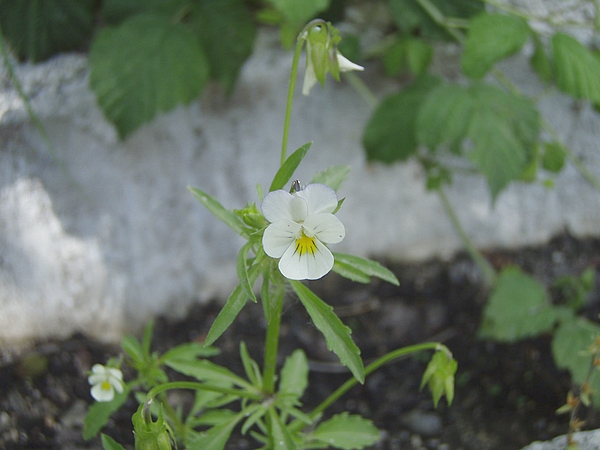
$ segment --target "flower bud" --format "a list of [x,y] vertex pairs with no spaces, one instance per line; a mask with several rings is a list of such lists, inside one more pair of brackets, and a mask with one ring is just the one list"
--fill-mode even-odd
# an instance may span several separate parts
[[135,450],[172,450],[170,431],[169,427],[164,421],[162,414],[162,407],[160,408],[156,422],[152,421],[150,410],[150,404],[147,402],[140,406],[135,414],[133,415],[132,420],[134,426]]

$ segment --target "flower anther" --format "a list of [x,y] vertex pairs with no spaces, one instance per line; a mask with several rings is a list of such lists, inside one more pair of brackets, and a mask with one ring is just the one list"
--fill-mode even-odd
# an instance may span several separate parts
[[272,258],[280,258],[278,266],[282,274],[289,279],[297,280],[321,278],[333,268],[334,257],[325,244],[334,244],[340,242],[345,236],[345,227],[333,213],[339,204],[334,190],[323,184],[310,184],[303,189],[292,193],[281,190],[272,191],[264,198],[261,208],[264,216],[270,223],[264,232],[262,241],[265,253]]
[[114,368],[104,366],[100,364],[95,364],[92,368],[92,374],[88,377],[88,381],[91,386],[91,394],[94,399],[99,402],[109,402],[113,400],[116,391],[121,394],[124,390],[123,377],[121,370]]

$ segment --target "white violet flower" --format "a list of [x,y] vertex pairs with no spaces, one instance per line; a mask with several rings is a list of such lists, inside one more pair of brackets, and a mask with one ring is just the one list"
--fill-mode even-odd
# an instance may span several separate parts
[[109,402],[113,400],[115,393],[115,389],[118,393],[122,393],[124,389],[122,372],[118,369],[104,366],[100,364],[95,364],[92,368],[92,374],[88,377],[88,381],[91,386],[91,394],[94,399],[99,402]]
[[334,258],[331,252],[324,244],[332,244],[340,242],[345,236],[345,228],[338,218],[332,214],[338,206],[338,200],[334,190],[324,184],[310,184],[302,190],[292,193],[281,190],[272,191],[264,198],[261,208],[264,216],[271,224],[265,229],[262,242],[266,254],[274,258],[280,258],[279,269],[286,278],[296,280],[321,278],[333,268]]

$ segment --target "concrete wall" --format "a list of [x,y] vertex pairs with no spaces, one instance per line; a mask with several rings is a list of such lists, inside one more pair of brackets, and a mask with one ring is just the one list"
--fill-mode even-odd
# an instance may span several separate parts
[[[121,143],[112,127],[103,117],[88,86],[88,65],[84,56],[64,55],[42,64],[17,66],[17,72],[58,153],[53,156],[30,121],[3,68],[0,89],[0,343],[15,347],[35,338],[64,337],[77,330],[107,341],[115,341],[125,332],[138,330],[154,314],[182,315],[191,303],[228,295],[235,282],[235,258],[241,240],[211,215],[186,191],[189,184],[218,197],[225,206],[238,208],[256,199],[255,187],[259,182],[267,189],[278,163],[291,53],[280,50],[276,35],[263,32],[232,96],[227,99],[210,87],[200,100],[158,118]],[[396,260],[408,260],[450,256],[461,245],[436,196],[425,191],[422,173],[416,164],[367,165],[359,139],[372,111],[348,84],[329,82],[325,91],[316,86],[309,97],[296,98],[290,140],[290,151],[310,140],[315,142],[297,174],[304,183],[329,165],[349,164],[353,171],[339,193],[347,199],[338,215],[348,229],[346,239],[333,250]],[[511,184],[492,207],[484,181],[476,177],[458,177],[448,194],[468,232],[479,247],[512,247],[541,243],[565,229],[578,236],[600,235],[600,194],[587,184],[572,167],[565,168],[552,191],[537,185]],[[571,99],[558,94],[544,98],[540,106],[547,118],[592,171],[600,177],[600,117],[586,106],[575,110]],[[521,55],[505,63],[503,67],[529,93],[542,89]],[[372,66],[359,76],[381,96],[395,88]],[[434,64],[442,71],[451,71],[457,56],[442,49]]]

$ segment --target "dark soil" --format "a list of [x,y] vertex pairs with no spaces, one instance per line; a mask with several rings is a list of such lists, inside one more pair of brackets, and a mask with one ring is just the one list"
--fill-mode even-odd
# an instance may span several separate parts
[[[357,386],[327,411],[331,414],[346,410],[370,418],[385,434],[375,449],[505,450],[518,449],[534,440],[546,440],[568,431],[568,417],[555,415],[555,410],[562,405],[571,386],[568,373],[555,369],[550,350],[550,335],[511,344],[501,344],[477,339],[477,330],[487,294],[477,270],[467,256],[459,256],[451,261],[392,266],[401,282],[400,288],[377,280],[368,285],[352,283],[331,274],[310,286],[332,306],[349,327],[366,363],[395,348],[427,341],[442,341],[450,348],[458,362],[455,401],[449,408],[443,399],[436,411],[428,391],[419,392],[420,380],[427,361],[427,354],[394,362],[369,376],[364,386]],[[40,343],[34,350],[17,358],[9,354],[0,354],[0,449],[66,449],[101,448],[98,438],[86,443],[81,437],[82,421],[91,399],[85,373],[93,365],[119,353],[118,348],[101,345],[82,336],[74,336],[67,341]],[[348,378],[348,374],[327,350],[323,338],[310,322],[299,301],[290,295],[285,306],[280,353],[283,358],[299,347],[304,349],[311,362],[310,386],[303,399],[306,409],[316,405]],[[548,285],[557,275],[581,273],[588,265],[600,270],[600,240],[576,240],[563,235],[546,246],[510,252],[490,252],[486,255],[497,268],[513,262]],[[249,303],[232,326],[215,344],[223,351],[214,361],[242,374],[238,352],[241,339],[246,342],[252,356],[260,362],[265,329],[261,306]],[[161,352],[178,343],[203,340],[219,310],[217,303],[192,308],[185,319],[175,322],[158,318],[155,328],[155,349]],[[131,415],[138,405],[130,398],[103,431],[132,449]],[[588,319],[597,321],[600,310],[600,289],[596,285],[583,312]],[[229,449],[249,449],[259,447],[249,436],[233,436]],[[582,411],[586,429],[600,428],[600,415],[594,411]],[[173,400],[185,404],[191,400],[187,392],[173,394]]]

